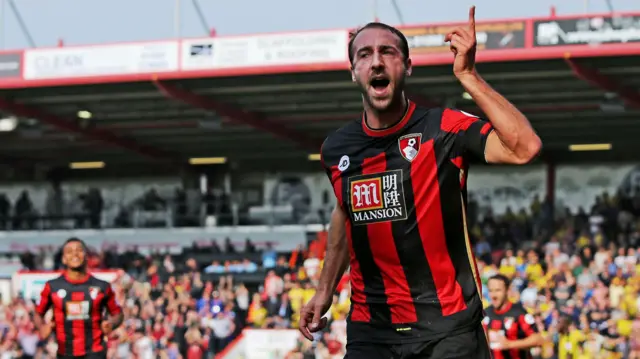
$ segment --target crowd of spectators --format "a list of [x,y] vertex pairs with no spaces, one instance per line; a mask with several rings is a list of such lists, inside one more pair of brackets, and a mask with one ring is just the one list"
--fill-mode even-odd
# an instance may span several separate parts
[[[631,359],[640,358],[640,253],[637,249],[640,237],[640,199],[602,195],[590,211],[559,210],[546,201],[535,200],[530,208],[497,216],[485,211],[472,221],[471,231],[481,279],[484,285],[490,276],[500,272],[512,279],[509,295],[513,301],[520,301],[536,319],[538,328],[545,338],[545,345],[532,351],[535,358],[579,359],[602,358]],[[312,297],[323,262],[321,245],[288,253],[277,253],[269,247],[260,252],[247,240],[245,260],[223,260],[200,264],[188,255],[178,263],[172,256],[159,255],[144,257],[132,252],[119,256],[109,252],[92,256],[92,267],[113,266],[124,268],[123,275],[113,284],[125,312],[125,323],[109,340],[109,359],[148,358],[211,358],[225,349],[244,328],[295,328],[302,305]],[[0,309],[0,359],[10,359],[20,357],[50,358],[55,346],[51,340],[39,338],[30,318],[33,306],[28,299],[16,298]],[[314,344],[304,340],[286,356],[292,359],[332,359],[344,356],[350,287],[347,273],[341,280],[329,313],[330,326]],[[220,247],[197,248],[198,252],[217,253],[240,252],[228,241]],[[265,273],[260,285],[239,282],[238,278],[247,273]],[[34,266],[48,262],[55,268],[56,257],[41,261],[36,254]],[[482,291],[486,306],[488,295],[485,285]],[[251,260],[257,252],[259,260]]]
[[488,302],[487,281],[494,274],[501,273],[512,279],[509,293],[511,301],[521,301],[525,307],[536,319],[538,329],[546,339],[544,347],[533,350],[534,357],[567,359],[614,358],[640,358],[640,253],[637,248],[640,243],[640,197],[610,196],[605,193],[596,199],[594,206],[588,211],[581,209],[572,214],[568,209],[556,208],[547,201],[535,201],[529,210],[514,214],[511,210],[498,219],[489,213],[479,220],[473,228],[473,235],[477,240],[475,246],[486,306]]

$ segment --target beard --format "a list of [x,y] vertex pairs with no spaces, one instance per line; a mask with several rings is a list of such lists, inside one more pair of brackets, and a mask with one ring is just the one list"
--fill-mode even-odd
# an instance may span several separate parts
[[86,258],[81,264],[73,266],[74,265],[68,265],[66,266],[68,270],[80,272],[86,271],[87,267],[87,263]]
[[388,86],[391,86],[391,92],[386,98],[375,98],[369,93],[370,83],[368,79],[364,82],[360,80],[356,80],[364,101],[368,104],[369,107],[380,113],[388,112],[394,110],[399,106],[404,106],[403,99],[403,91],[405,83],[405,78],[401,77],[398,81],[394,83],[390,82]]
[[496,300],[491,299],[491,303],[493,304],[494,302],[495,307],[499,309],[500,308],[504,306],[507,302],[507,297],[503,298],[499,298]]

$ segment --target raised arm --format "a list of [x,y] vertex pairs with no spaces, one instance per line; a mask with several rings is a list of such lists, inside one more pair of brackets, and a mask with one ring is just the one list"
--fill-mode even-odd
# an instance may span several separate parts
[[525,164],[534,159],[541,150],[542,144],[527,118],[512,104],[503,96],[486,83],[477,72],[475,66],[476,44],[475,19],[475,7],[470,8],[468,26],[456,28],[446,36],[446,41],[450,42],[451,49],[455,56],[454,61],[454,73],[464,88],[487,116],[493,128],[492,132],[488,134],[484,151],[484,158],[488,163]]
[[534,131],[528,120],[514,105],[492,88],[476,73],[459,77],[461,83],[488,118],[493,128],[492,132],[488,135],[484,154],[486,162],[491,163],[516,164],[526,164],[535,158],[541,149],[542,144],[540,139]]

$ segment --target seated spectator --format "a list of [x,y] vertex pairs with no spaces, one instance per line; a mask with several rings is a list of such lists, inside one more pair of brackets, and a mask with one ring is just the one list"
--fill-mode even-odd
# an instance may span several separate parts
[[249,273],[253,273],[257,271],[258,270],[258,266],[254,263],[252,262],[248,259],[244,259],[242,265],[243,272]]
[[240,260],[231,260],[233,261],[229,261],[229,263],[227,267],[227,271],[230,273],[243,273],[245,268],[243,264]]
[[224,266],[222,266],[218,260],[214,260],[210,266],[205,267],[204,272],[208,274],[215,273],[220,274],[225,272],[225,270]]
[[262,254],[262,264],[263,268],[267,269],[271,269],[275,267],[276,265],[277,254],[276,252],[273,248],[271,243],[268,243],[265,250]]

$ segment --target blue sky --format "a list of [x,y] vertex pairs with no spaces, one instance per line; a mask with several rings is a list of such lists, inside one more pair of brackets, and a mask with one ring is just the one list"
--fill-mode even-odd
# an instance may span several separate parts
[[[37,46],[54,46],[60,37],[69,45],[93,44],[126,41],[140,41],[173,38],[176,34],[174,22],[178,2],[180,10],[180,33],[182,37],[207,36],[190,0],[14,0],[22,15]],[[224,35],[337,28],[346,28],[363,24],[373,19],[376,1],[378,17],[383,21],[392,24],[399,24],[390,0],[237,0],[231,1],[209,0],[198,0],[210,27],[215,27],[219,35]],[[476,15],[478,19],[541,16],[548,16],[550,7],[555,2],[558,14],[583,14],[587,3],[590,12],[603,12],[607,10],[605,0],[445,0],[398,0],[406,23],[425,23],[446,21],[465,20],[469,6],[477,5]],[[0,0],[0,49],[16,49],[28,47],[28,43],[22,32],[6,0]],[[612,0],[616,11],[640,11],[640,0]]]

